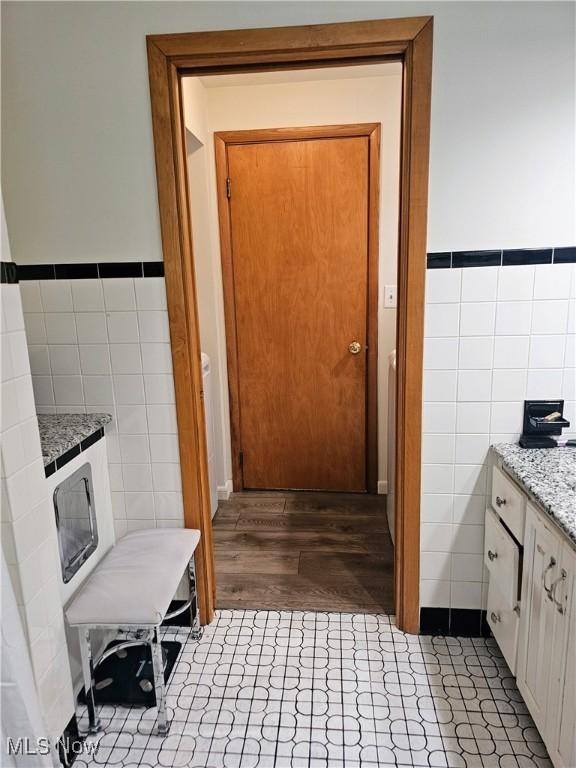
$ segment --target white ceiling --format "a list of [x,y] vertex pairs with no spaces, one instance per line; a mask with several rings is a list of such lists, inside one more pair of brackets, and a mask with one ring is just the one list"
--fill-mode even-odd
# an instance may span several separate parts
[[226,75],[204,76],[199,78],[204,87],[209,88],[236,86],[265,85],[277,83],[297,82],[361,78],[400,75],[402,71],[402,66],[400,62],[383,62],[378,64],[343,67],[331,67],[295,70],[284,70],[268,72],[243,73]]

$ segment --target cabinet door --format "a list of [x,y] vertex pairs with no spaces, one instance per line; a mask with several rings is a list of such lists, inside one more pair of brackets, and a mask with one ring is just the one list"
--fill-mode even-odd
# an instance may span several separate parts
[[524,535],[526,497],[506,474],[495,465],[492,474],[492,486],[491,501],[492,507],[502,519],[517,541],[521,542]]
[[524,559],[525,566],[522,595],[520,639],[521,637],[517,683],[533,718],[544,740],[546,740],[546,727],[548,698],[552,661],[551,649],[556,608],[554,603],[550,598],[550,586],[559,575],[560,541],[557,534],[529,504],[526,521]]
[[551,691],[547,729],[549,736],[548,748],[554,765],[558,767],[573,768],[576,764],[576,591],[575,587],[576,569],[576,554],[566,542],[562,547],[561,570],[553,593],[554,603],[556,608],[552,657]]

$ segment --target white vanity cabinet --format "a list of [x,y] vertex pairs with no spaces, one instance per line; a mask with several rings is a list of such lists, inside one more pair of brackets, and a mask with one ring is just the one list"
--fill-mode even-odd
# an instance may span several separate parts
[[576,566],[576,552],[550,519],[529,502],[526,511],[524,546],[524,566],[522,583],[517,674],[518,687],[546,745],[555,768],[574,768],[576,764],[576,643],[574,585]]
[[558,639],[562,641],[554,652],[558,652],[560,689],[557,701],[559,708],[557,715],[557,730],[552,730],[552,740],[550,750],[552,754],[554,763],[565,768],[576,766],[576,554],[565,546],[566,566],[568,578],[564,586],[565,590],[567,611],[556,621],[564,626],[557,632]]
[[513,674],[515,674],[519,626],[519,583],[520,547],[494,512],[487,510],[485,529],[485,548],[484,561],[489,573],[489,587],[487,603],[487,621]]
[[537,506],[524,488],[519,485],[496,463],[492,470],[491,510],[487,508],[484,558],[489,574],[487,621],[512,672],[516,676],[518,687],[545,744],[555,768],[576,768],[576,547],[550,516]]
[[485,529],[484,562],[489,573],[489,583],[487,603],[487,622],[513,674],[516,673],[517,654],[520,619],[520,603],[522,544],[524,535],[526,499],[518,488],[498,467],[494,466],[492,476],[492,509],[486,509]]
[[553,662],[553,643],[556,606],[551,598],[555,590],[554,585],[559,574],[561,542],[551,522],[546,522],[532,505],[528,503],[524,549],[524,573],[521,604],[520,641],[517,675],[518,686],[538,728],[543,736],[548,718],[548,704]]

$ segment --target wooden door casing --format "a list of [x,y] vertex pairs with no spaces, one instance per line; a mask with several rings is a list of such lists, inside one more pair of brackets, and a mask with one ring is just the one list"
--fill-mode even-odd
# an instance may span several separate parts
[[180,78],[191,75],[334,66],[392,60],[403,62],[401,181],[398,263],[396,456],[395,489],[395,608],[397,627],[409,633],[419,632],[421,426],[425,281],[433,31],[433,16],[400,19],[375,19],[366,21],[316,25],[151,35],[146,38],[158,198],[169,317],[177,411],[185,526],[200,529],[202,536],[198,552],[198,585],[201,622],[210,623],[214,610],[214,565],[201,383],[200,347],[191,237],[191,218]]
[[[222,249],[223,271],[232,273],[232,280],[224,283],[227,326],[236,338],[228,347],[230,391],[237,393],[237,402],[231,396],[231,419],[234,424],[232,454],[243,454],[241,476],[234,488],[288,488],[357,491],[367,491],[367,386],[375,377],[368,377],[369,360],[366,348],[373,318],[369,317],[369,280],[376,281],[376,271],[370,263],[369,230],[378,224],[369,215],[370,186],[379,182],[370,172],[372,152],[378,153],[378,125],[362,126],[363,135],[333,136],[334,128],[313,128],[302,138],[302,129],[282,129],[262,142],[262,131],[242,132],[242,143],[226,141],[226,134],[217,134],[216,141],[225,140],[225,167],[218,161],[217,175],[228,177],[227,198],[220,198],[221,224],[228,222],[229,241]],[[349,354],[348,345],[357,340],[362,348],[358,355]],[[371,361],[376,359],[375,339],[370,343]],[[359,128],[346,126],[349,133]]]

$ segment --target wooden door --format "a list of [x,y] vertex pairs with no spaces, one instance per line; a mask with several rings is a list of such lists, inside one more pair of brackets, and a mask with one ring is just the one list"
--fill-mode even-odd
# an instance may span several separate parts
[[227,301],[227,313],[234,312],[235,360],[228,363],[235,377],[238,417],[236,446],[241,458],[241,484],[248,489],[310,489],[348,491],[367,491],[369,282],[377,277],[370,271],[370,137],[365,135],[227,144],[227,173],[233,301]]

